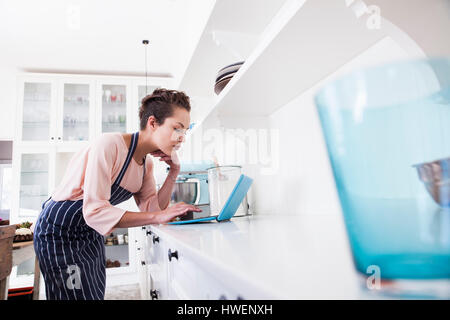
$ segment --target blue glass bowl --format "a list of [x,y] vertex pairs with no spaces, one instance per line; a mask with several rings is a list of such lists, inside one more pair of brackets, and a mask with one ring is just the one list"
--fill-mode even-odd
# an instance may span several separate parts
[[[450,210],[448,203],[450,188],[441,181],[448,180],[448,168],[444,168],[450,155],[450,58],[436,58],[401,62],[360,70],[344,76],[324,86],[315,96],[315,100],[333,172],[356,268],[365,275],[374,266],[379,267],[381,279],[450,279]],[[441,179],[432,179],[433,173],[431,169],[434,164],[435,173],[441,173]],[[441,197],[434,197],[432,190]],[[441,164],[440,171],[436,164]]]

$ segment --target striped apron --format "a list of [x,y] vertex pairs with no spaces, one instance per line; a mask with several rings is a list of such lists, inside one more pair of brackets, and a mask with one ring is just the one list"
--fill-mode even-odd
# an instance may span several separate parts
[[[100,300],[104,299],[106,280],[106,262],[104,242],[104,237],[88,225],[82,216],[83,200],[71,201],[72,200],[55,201],[50,198],[42,204],[42,210],[36,222],[34,236],[34,248],[45,283],[47,300]],[[131,144],[124,164],[117,178],[111,188],[111,196],[109,201],[112,205],[116,205],[129,199],[133,193],[121,187],[120,183],[129,165],[137,145],[139,131],[132,135]]]

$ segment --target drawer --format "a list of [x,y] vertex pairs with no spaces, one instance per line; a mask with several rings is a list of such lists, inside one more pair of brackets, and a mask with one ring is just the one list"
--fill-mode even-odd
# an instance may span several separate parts
[[[173,299],[196,299],[197,292],[196,291],[196,280],[198,268],[189,257],[184,254],[183,250],[180,250],[175,246],[168,244],[166,256],[168,265],[168,282],[170,294]],[[173,256],[169,261],[169,249]]]
[[[227,299],[234,300],[243,298],[230,284],[226,284],[218,278],[207,271],[182,250],[178,250],[177,246],[167,244],[168,278],[169,291],[171,298],[176,299],[196,299]],[[169,260],[169,249],[173,255],[175,251],[178,258],[174,257]]]
[[238,284],[227,283],[226,285],[218,276],[202,270],[198,273],[196,286],[198,291],[199,299],[226,300],[236,300],[246,298],[233,286]]

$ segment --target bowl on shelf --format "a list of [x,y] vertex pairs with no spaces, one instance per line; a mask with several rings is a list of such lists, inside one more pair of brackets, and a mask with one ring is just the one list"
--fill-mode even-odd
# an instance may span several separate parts
[[230,80],[231,80],[232,76],[231,76],[223,79],[215,84],[214,90],[217,95],[219,95],[222,90],[223,90]]
[[234,63],[226,66],[219,70],[216,77],[215,83],[214,90],[217,95],[222,91],[231,79],[240,68],[243,65],[244,61]]

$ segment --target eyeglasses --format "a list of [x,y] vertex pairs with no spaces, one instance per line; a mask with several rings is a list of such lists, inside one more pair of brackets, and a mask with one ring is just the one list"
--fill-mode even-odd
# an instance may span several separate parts
[[192,123],[188,126],[190,127],[186,129],[174,128],[175,133],[176,131],[177,136],[181,136],[184,135],[185,137],[188,131],[189,130],[193,127],[195,123]]
[[179,136],[188,134],[187,133],[187,131],[190,129],[185,129],[176,128],[174,129],[175,133]]

